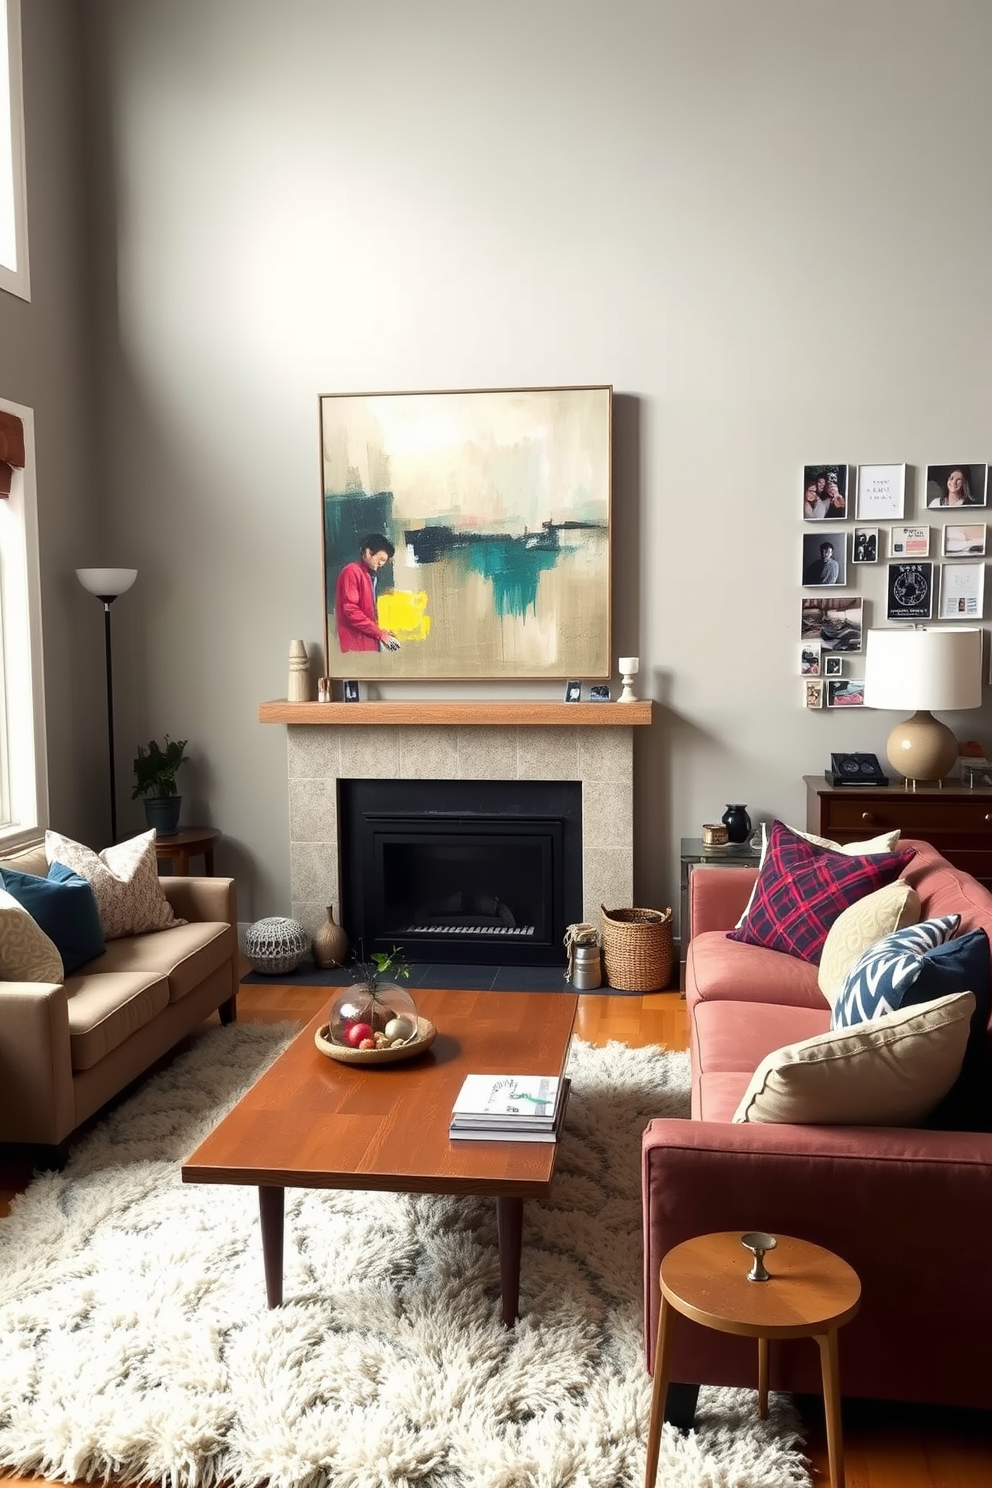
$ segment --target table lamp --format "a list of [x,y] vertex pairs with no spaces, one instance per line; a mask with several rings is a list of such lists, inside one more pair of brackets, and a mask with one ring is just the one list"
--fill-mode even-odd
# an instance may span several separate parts
[[942,781],[959,756],[958,741],[948,726],[932,716],[932,711],[979,709],[982,701],[982,630],[962,627],[869,629],[867,636],[864,705],[878,709],[915,709],[911,716],[894,727],[887,741],[887,757],[894,771],[912,787],[922,781]]
[[82,586],[102,602],[104,614],[107,718],[111,833],[111,844],[117,839],[117,807],[116,800],[112,661],[110,607],[114,600],[129,589],[135,581],[137,570],[129,568],[78,568],[75,573]]

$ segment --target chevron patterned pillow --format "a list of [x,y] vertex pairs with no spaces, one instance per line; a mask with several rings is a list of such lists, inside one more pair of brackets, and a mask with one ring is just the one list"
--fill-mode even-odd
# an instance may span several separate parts
[[[874,944],[854,963],[832,1011],[831,1028],[841,1028],[872,1021],[905,1006],[940,994],[915,995],[928,954],[951,939],[959,928],[961,916],[952,914],[926,920],[891,933]],[[972,990],[962,987],[954,990]]]

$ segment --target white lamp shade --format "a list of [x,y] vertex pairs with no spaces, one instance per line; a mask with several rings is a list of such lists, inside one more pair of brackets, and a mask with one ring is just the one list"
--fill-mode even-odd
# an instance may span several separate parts
[[79,581],[86,590],[96,596],[117,597],[127,591],[135,581],[138,570],[131,568],[76,568],[76,575]]
[[892,629],[870,630],[867,635],[864,702],[866,706],[879,709],[906,710],[963,710],[980,708],[982,701],[982,631],[976,628],[938,627],[927,629]]

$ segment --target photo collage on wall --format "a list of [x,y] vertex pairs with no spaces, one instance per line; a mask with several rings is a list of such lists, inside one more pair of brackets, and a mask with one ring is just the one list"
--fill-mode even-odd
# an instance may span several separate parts
[[988,502],[989,464],[928,464],[919,474],[917,508],[907,521],[907,486],[911,468],[904,464],[850,464],[834,462],[803,466],[801,582],[803,588],[800,651],[804,707],[817,709],[864,706],[863,656],[864,601],[850,590],[857,586],[860,565],[885,565],[884,605],[887,623],[912,625],[930,621],[981,621],[984,616],[984,584],[987,530],[983,517]]

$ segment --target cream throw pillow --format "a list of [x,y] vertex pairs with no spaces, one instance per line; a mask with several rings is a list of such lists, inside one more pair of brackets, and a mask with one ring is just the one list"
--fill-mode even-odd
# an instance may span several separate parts
[[911,1125],[922,1121],[950,1090],[961,1069],[976,999],[969,991],[899,1010],[871,1023],[821,1034],[772,1052],[759,1064],[734,1114],[733,1121],[806,1124]]
[[[843,844],[789,827],[790,831],[814,845],[845,854],[854,856],[889,853],[895,850],[900,840],[900,830],[896,829],[871,839]],[[765,861],[768,844],[768,824],[764,822],[761,825],[761,855],[758,867],[759,872]],[[741,929],[749,913],[756,893],[758,880],[757,875],[749,899],[740,918],[734,928]]]
[[152,830],[110,847],[99,854],[87,847],[50,830],[46,832],[45,845],[48,861],[62,863],[87,880],[92,887],[104,936],[107,940],[159,930],[187,922],[175,917],[159,881],[155,849],[156,831]]
[[872,946],[895,931],[920,922],[921,906],[918,894],[904,879],[898,879],[855,902],[842,912],[828,932],[818,967],[818,983],[820,990],[832,1007],[844,989],[848,975],[855,962]]
[[5,890],[0,889],[0,976],[3,980],[61,984],[64,979],[63,963],[57,947],[26,910]]

